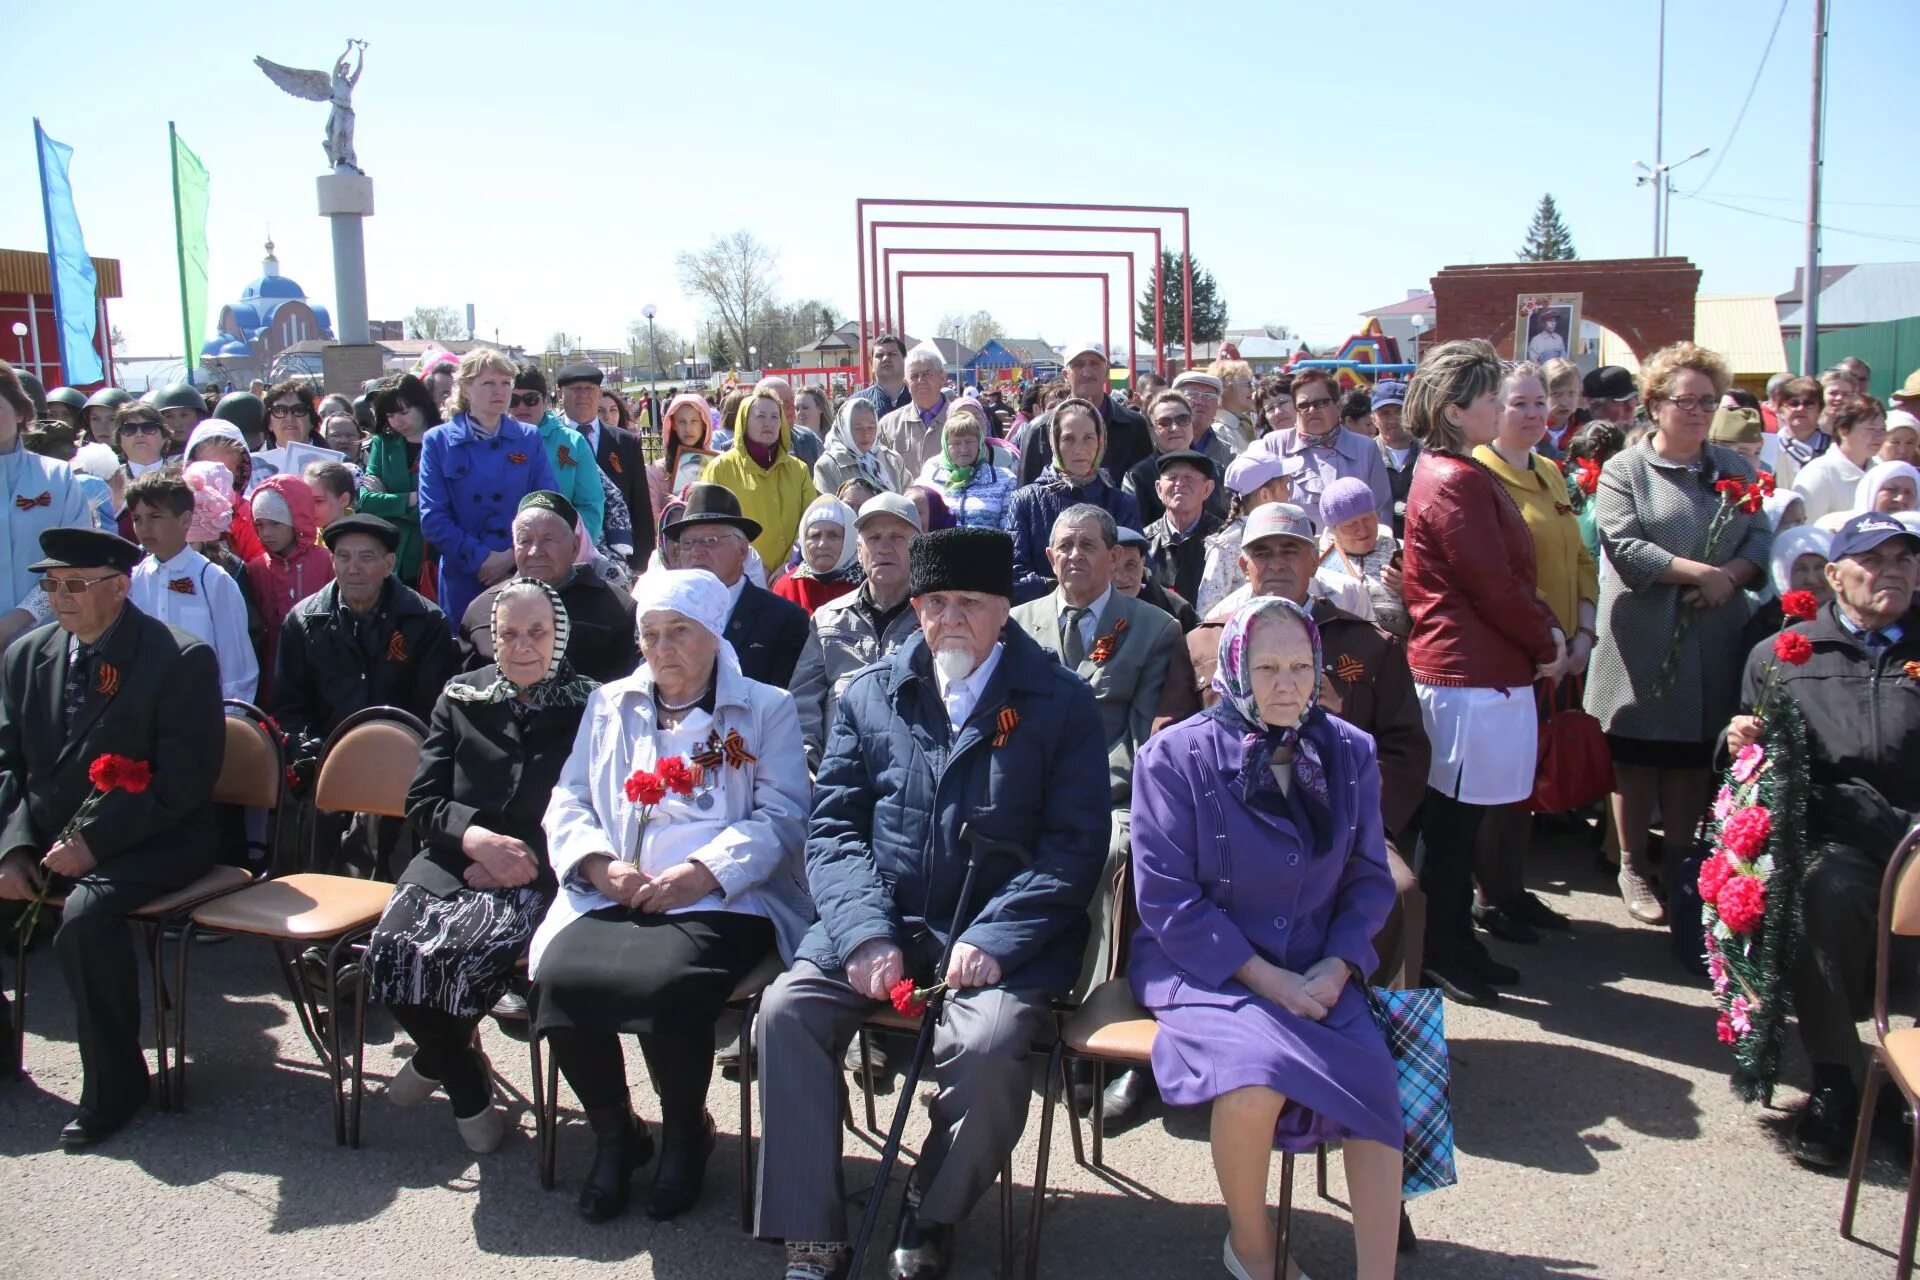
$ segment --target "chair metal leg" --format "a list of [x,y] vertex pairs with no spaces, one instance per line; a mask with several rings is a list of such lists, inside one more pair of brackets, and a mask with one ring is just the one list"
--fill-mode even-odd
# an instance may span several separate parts
[[14,1059],[24,1070],[25,1056],[25,1032],[28,989],[27,976],[27,956],[30,931],[23,928],[16,928],[13,1010]]
[[1000,1225],[1000,1262],[998,1274],[1001,1280],[1012,1280],[1014,1245],[1013,1199],[1014,1176],[1010,1153],[1003,1161],[999,1177]]
[[173,1064],[173,1077],[170,1090],[173,1110],[177,1112],[185,1112],[187,1053],[186,1047],[188,992],[188,960],[191,950],[191,944],[197,925],[190,917],[183,922],[180,937],[177,941],[175,958],[177,999],[174,1011]]
[[743,1233],[751,1234],[753,1229],[756,1189],[754,1178],[753,1079],[757,1071],[757,1059],[754,1041],[754,1032],[761,996],[754,995],[743,1014],[740,1033],[739,1098],[741,1120],[739,1165],[740,1169],[741,1225]]
[[528,1042],[533,1110],[536,1127],[536,1151],[544,1151],[545,1142],[546,1110],[546,1092],[540,1038],[530,1025]]
[[1063,1044],[1057,1037],[1048,1057],[1042,1100],[1042,1114],[1033,1191],[1029,1219],[1024,1277],[1028,1280],[1036,1279],[1048,1181],[1049,1163],[1055,1103],[1058,1097],[1058,1083],[1064,1075]]
[[[1103,1151],[1104,1141],[1104,1090],[1106,1083],[1105,1063],[1096,1061],[1094,1067],[1090,1130],[1092,1167],[1101,1170],[1106,1168]],[[1071,1100],[1071,1082],[1069,1082],[1069,1097]]]
[[879,1132],[875,1100],[875,1089],[869,1032],[863,1027],[858,1031],[867,1130],[870,1134]]
[[1843,1238],[1851,1239],[1858,1195],[1868,1157],[1873,1115],[1881,1086],[1884,1061],[1877,1046],[1871,1055],[1865,1078],[1842,1210],[1840,1231]]
[[[348,1100],[348,1145],[355,1150],[360,1147],[361,1119],[364,1101],[364,1066],[366,1006],[368,984],[364,958],[361,962],[361,971],[355,984],[355,1003],[351,1089]],[[359,948],[358,954],[364,957],[364,944],[357,944]]]
[[1063,1056],[1059,1068],[1059,1081],[1070,1127],[1073,1153],[1076,1164],[1083,1168],[1091,1169],[1082,1140],[1080,1117],[1073,1104],[1070,1069],[1070,1059]]
[[1329,1153],[1326,1143],[1319,1143],[1316,1148],[1315,1154],[1316,1166],[1317,1193],[1322,1200],[1331,1200],[1328,1189],[1329,1177]]
[[1274,1280],[1287,1280],[1288,1267],[1287,1263],[1289,1247],[1293,1194],[1294,1171],[1294,1155],[1290,1152],[1283,1152],[1282,1156],[1277,1219],[1276,1249],[1274,1269]]
[[159,1104],[162,1110],[171,1111],[171,1079],[166,1012],[168,993],[164,975],[164,924],[155,922],[140,922],[146,934],[145,939],[151,972],[154,1007],[154,1021]]
[[339,946],[338,941],[329,949],[326,965],[326,1033],[327,1051],[323,1056],[330,1080],[335,1142],[338,1147],[347,1144],[347,1118],[342,1092],[343,1079],[340,1026],[341,1020],[338,999],[338,968],[336,962]]
[[1911,1157],[1896,1270],[1897,1280],[1910,1280],[1914,1269],[1916,1225],[1920,1222],[1920,1126],[1916,1126]]
[[539,1170],[540,1183],[543,1190],[552,1191],[556,1180],[559,1069],[557,1056],[549,1053],[546,1057],[542,1118],[538,1123],[540,1139]]

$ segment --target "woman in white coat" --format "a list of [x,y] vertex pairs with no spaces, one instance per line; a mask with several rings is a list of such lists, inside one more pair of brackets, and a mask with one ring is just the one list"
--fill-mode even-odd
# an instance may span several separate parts
[[604,1221],[625,1209],[630,1175],[652,1156],[653,1140],[631,1110],[619,1034],[636,1033],[662,1108],[661,1157],[647,1211],[657,1220],[677,1216],[697,1203],[715,1131],[705,1106],[714,1050],[714,1024],[736,984],[775,950],[786,961],[814,916],[801,857],[811,793],[797,713],[789,693],[745,678],[723,632],[731,601],[727,589],[708,571],[655,569],[637,580],[635,607],[643,664],[635,674],[595,690],[543,823],[560,892],[534,938],[529,965],[536,989],[536,1032],[544,1034],[595,1130],[597,1149],[578,1207],[588,1221]]

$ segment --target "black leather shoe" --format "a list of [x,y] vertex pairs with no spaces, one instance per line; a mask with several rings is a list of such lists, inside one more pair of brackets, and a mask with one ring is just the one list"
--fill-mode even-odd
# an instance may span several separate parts
[[707,1162],[716,1145],[716,1128],[711,1115],[703,1113],[698,1126],[664,1126],[655,1183],[651,1191],[646,1211],[649,1217],[661,1221],[672,1219],[692,1209],[700,1200]]
[[1445,997],[1459,1004],[1484,1007],[1495,1005],[1499,998],[1498,992],[1470,965],[1442,957],[1428,957],[1422,968],[1422,985],[1440,988]]
[[1151,1081],[1148,1073],[1137,1070],[1127,1070],[1116,1076],[1104,1089],[1102,1101],[1102,1131],[1104,1136],[1113,1136],[1138,1119],[1149,1092]]
[[1816,1088],[1794,1124],[1789,1147],[1794,1158],[1803,1165],[1818,1170],[1838,1169],[1846,1163],[1850,1155],[1854,1129],[1858,1114],[1859,1098],[1857,1088],[1850,1083],[1843,1085],[1827,1085]]
[[925,1222],[918,1217],[919,1195],[910,1188],[902,1211],[894,1248],[888,1259],[887,1280],[939,1280],[950,1272],[953,1253],[953,1225]]
[[1077,1116],[1086,1117],[1092,1113],[1095,1089],[1095,1064],[1085,1060],[1077,1060],[1069,1065],[1069,1102]]
[[1535,929],[1565,932],[1572,932],[1572,922],[1568,917],[1549,906],[1535,894],[1528,892],[1522,893],[1500,904],[1500,909],[1508,918],[1530,926]]
[[631,1176],[653,1157],[653,1142],[645,1124],[624,1107],[604,1110],[589,1110],[588,1117],[597,1138],[594,1158],[578,1200],[578,1212],[583,1219],[592,1223],[605,1222],[624,1212],[629,1200]]
[[1466,957],[1469,966],[1487,983],[1494,986],[1511,986],[1520,983],[1520,973],[1517,969],[1496,959],[1482,947],[1476,944],[1467,950]]
[[130,1104],[109,1109],[82,1108],[61,1130],[59,1140],[62,1146],[71,1150],[89,1147],[110,1137],[125,1127],[145,1104],[147,1096],[144,1088]]
[[1514,917],[1498,906],[1476,903],[1471,908],[1473,920],[1482,930],[1502,940],[1521,945],[1534,945],[1540,941],[1538,932],[1530,925]]
[[[869,1053],[873,1078],[873,1091],[876,1096],[887,1096],[893,1091],[894,1083],[889,1061],[878,1036],[868,1035]],[[857,1034],[850,1044],[843,1060],[844,1066],[858,1084],[864,1088],[864,1079],[859,1038]]]

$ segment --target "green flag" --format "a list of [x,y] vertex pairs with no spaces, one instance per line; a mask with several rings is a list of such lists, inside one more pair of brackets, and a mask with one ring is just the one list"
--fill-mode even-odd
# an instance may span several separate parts
[[169,123],[186,368],[190,371],[199,363],[200,350],[207,336],[208,261],[207,219],[209,179],[203,163],[179,137]]

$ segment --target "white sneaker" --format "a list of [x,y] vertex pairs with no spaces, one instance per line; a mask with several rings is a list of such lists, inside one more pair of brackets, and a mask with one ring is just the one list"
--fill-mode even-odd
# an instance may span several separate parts
[[[1233,1249],[1230,1234],[1223,1243],[1223,1262],[1230,1276],[1237,1280],[1253,1280],[1240,1261]],[[1296,1280],[1312,1280],[1305,1272],[1295,1269]]]
[[440,1087],[440,1082],[426,1076],[416,1069],[413,1060],[409,1058],[388,1082],[385,1092],[391,1104],[400,1107],[412,1107],[425,1103]]
[[502,1143],[506,1132],[505,1112],[490,1099],[487,1107],[472,1117],[456,1119],[456,1124],[463,1141],[470,1151],[479,1154],[487,1154],[496,1150]]

